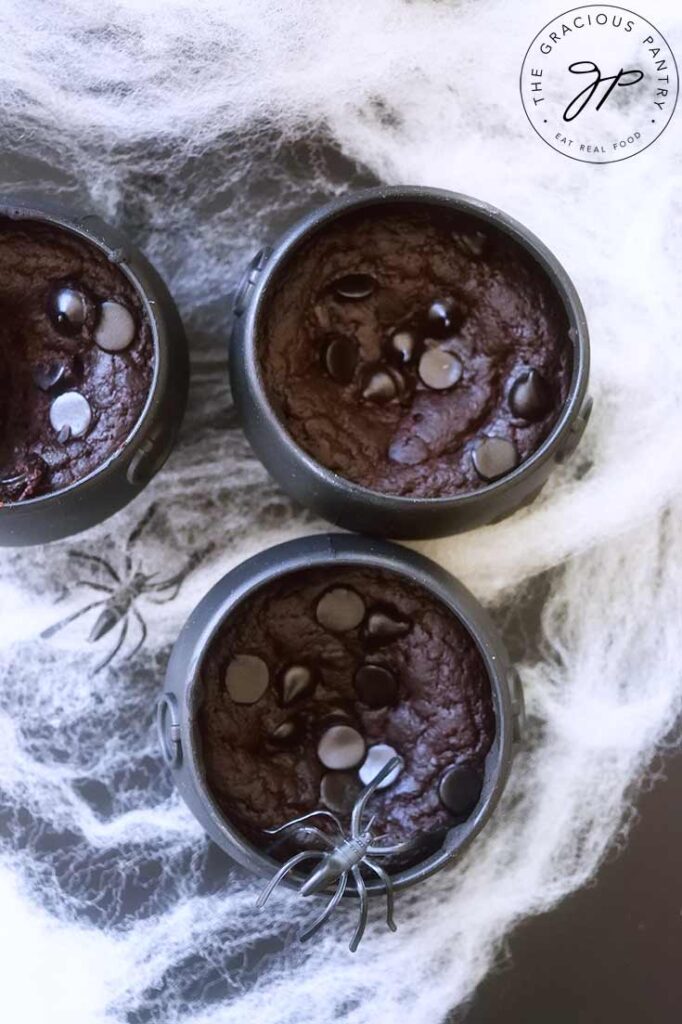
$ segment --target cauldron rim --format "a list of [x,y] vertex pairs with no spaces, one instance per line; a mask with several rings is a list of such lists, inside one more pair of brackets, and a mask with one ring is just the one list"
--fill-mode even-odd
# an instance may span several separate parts
[[[582,303],[568,273],[550,249],[523,224],[495,206],[465,194],[423,186],[396,185],[358,190],[310,211],[285,232],[244,280],[250,284],[242,312],[237,305],[230,364],[233,393],[250,440],[266,430],[300,467],[299,477],[305,474],[310,505],[320,511],[317,502],[320,492],[335,493],[341,511],[345,504],[365,507],[368,517],[376,519],[379,528],[362,531],[391,537],[429,537],[453,531],[423,526],[419,516],[430,513],[434,515],[462,514],[489,504],[492,510],[486,521],[495,519],[495,509],[518,487],[561,458],[572,428],[579,429],[581,416],[587,421],[587,390],[589,375],[589,332]],[[508,474],[473,491],[437,497],[415,497],[387,493],[360,485],[324,466],[297,443],[271,403],[260,366],[259,338],[269,299],[283,270],[303,245],[332,222],[367,207],[388,206],[414,203],[440,206],[470,216],[511,237],[538,264],[561,301],[568,323],[568,335],[572,349],[572,371],[568,394],[556,421],[546,438],[531,455]],[[409,518],[412,524],[392,532],[381,527],[382,516]],[[332,521],[352,529],[347,513]],[[279,481],[286,490],[288,486],[281,470]],[[263,457],[263,446],[255,442],[257,453]],[[300,493],[293,494],[306,503]]]

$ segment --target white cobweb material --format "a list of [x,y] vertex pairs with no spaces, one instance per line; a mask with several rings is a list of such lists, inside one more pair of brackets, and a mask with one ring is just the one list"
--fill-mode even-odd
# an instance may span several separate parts
[[[103,0],[96,3],[5,0],[0,10],[3,159],[0,172],[5,190],[43,189],[92,206],[127,229],[160,267],[180,303],[192,342],[193,387],[181,444],[161,476],[127,511],[73,542],[1,554],[0,871],[3,1000],[8,1019],[75,1024],[206,1022],[435,1022],[472,993],[510,928],[523,917],[547,909],[590,877],[625,821],[635,786],[679,710],[680,693],[682,349],[676,336],[680,303],[680,134],[675,119],[658,143],[631,161],[599,168],[563,159],[533,135],[521,108],[516,81],[526,46],[558,7],[533,0],[526,3],[268,2]],[[246,257],[307,206],[374,177],[450,187],[494,202],[536,230],[566,265],[584,300],[592,332],[594,415],[578,456],[558,472],[537,504],[500,525],[422,547],[460,576],[491,607],[517,649],[519,620],[529,632],[520,667],[534,728],[533,743],[516,761],[510,788],[494,820],[461,864],[400,897],[395,937],[376,918],[358,956],[345,949],[353,910],[340,914],[311,946],[298,946],[291,930],[305,907],[283,892],[266,915],[253,913],[257,884],[211,848],[175,794],[157,755],[152,706],[173,638],[197,598],[234,562],[277,540],[324,527],[290,505],[253,459],[231,417],[224,375],[230,292]],[[93,673],[111,646],[108,637],[88,643],[93,611],[44,641],[40,632],[93,599],[78,580],[102,578],[71,553],[97,553],[123,573],[125,538],[153,504],[155,512],[130,549],[145,571],[172,573],[201,550],[175,601],[160,607],[137,600],[150,634],[141,651]],[[682,9],[672,1],[647,4],[645,13],[673,39],[682,27]],[[546,597],[538,624],[532,620],[539,575]]]

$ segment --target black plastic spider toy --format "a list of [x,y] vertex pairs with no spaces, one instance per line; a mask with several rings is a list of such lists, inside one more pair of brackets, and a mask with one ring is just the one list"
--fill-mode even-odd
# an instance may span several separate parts
[[[339,903],[345,891],[351,873],[358,893],[360,919],[348,948],[355,953],[365,931],[368,913],[368,894],[361,871],[362,866],[369,868],[383,883],[386,890],[387,912],[387,925],[394,932],[397,927],[393,918],[393,885],[387,872],[371,858],[399,853],[409,847],[409,843],[383,847],[375,845],[371,830],[373,817],[364,829],[361,822],[368,801],[384,779],[403,764],[402,758],[396,757],[389,761],[360,793],[352,809],[350,836],[346,834],[338,818],[331,811],[317,810],[290,821],[274,829],[266,830],[271,836],[295,828],[322,842],[329,848],[329,852],[308,850],[297,853],[285,862],[262,892],[256,904],[259,909],[263,907],[275,888],[286,875],[304,860],[319,859],[320,863],[310,874],[298,891],[303,896],[320,893],[336,882],[336,889],[324,909],[299,936],[301,941],[308,939],[325,923]],[[335,840],[314,826],[300,826],[314,817],[325,817],[334,823],[339,833],[339,839]]]
[[125,660],[132,658],[141,648],[147,638],[147,626],[135,603],[136,599],[142,595],[165,595],[147,598],[154,604],[163,604],[170,602],[176,597],[185,578],[196,565],[211,550],[212,544],[193,553],[183,568],[172,576],[159,580],[156,574],[148,574],[138,569],[133,570],[133,557],[131,549],[157,510],[152,504],[140,521],[131,532],[127,540],[123,577],[104,557],[74,550],[69,551],[70,558],[99,569],[99,579],[75,579],[75,585],[88,587],[107,596],[87,604],[42,632],[41,637],[46,640],[94,608],[102,608],[87,637],[90,642],[98,641],[120,624],[120,631],[114,646],[92,672],[96,674],[106,667],[121,649],[127,637],[131,616],[139,628],[139,636],[132,648],[125,656]]

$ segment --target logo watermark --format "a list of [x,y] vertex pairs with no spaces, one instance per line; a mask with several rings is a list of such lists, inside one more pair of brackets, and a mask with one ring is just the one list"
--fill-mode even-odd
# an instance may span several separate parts
[[662,34],[647,20],[630,10],[610,5],[586,5],[561,14],[541,30],[530,45],[523,62],[520,79],[521,96],[525,112],[534,130],[552,148],[573,159],[591,163],[609,163],[624,160],[646,149],[661,135],[674,113],[679,90],[678,71],[674,55]]

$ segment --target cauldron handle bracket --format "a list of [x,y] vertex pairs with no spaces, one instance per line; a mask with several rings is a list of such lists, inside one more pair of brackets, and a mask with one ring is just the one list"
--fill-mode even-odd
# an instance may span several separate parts
[[172,768],[178,768],[182,760],[182,750],[180,734],[180,724],[177,701],[173,694],[165,693],[157,701],[157,729],[163,757],[168,766]]
[[252,258],[243,274],[236,291],[233,306],[233,314],[236,318],[242,315],[249,303],[254,288],[260,274],[272,252],[272,248],[265,246]]

